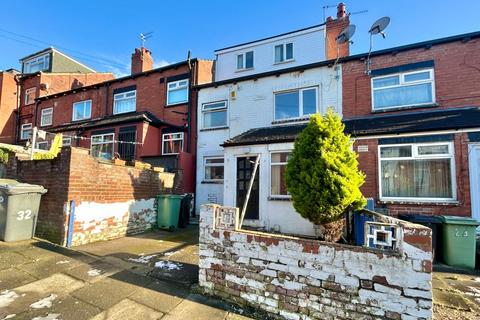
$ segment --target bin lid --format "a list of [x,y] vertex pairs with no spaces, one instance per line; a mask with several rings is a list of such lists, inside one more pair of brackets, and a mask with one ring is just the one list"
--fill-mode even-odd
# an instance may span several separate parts
[[183,199],[184,197],[184,195],[170,194],[160,194],[162,195],[157,195],[157,198],[164,198],[179,199]]
[[426,215],[412,214],[399,214],[398,217],[403,220],[409,221],[415,223],[423,223],[421,222],[428,223],[441,223],[443,219],[437,216]]
[[443,223],[448,224],[470,225],[476,226],[480,225],[480,223],[476,220],[472,218],[468,217],[450,216],[441,216],[440,218],[442,219]]
[[22,183],[16,180],[10,179],[0,179],[0,191],[2,191],[10,195],[30,193],[39,193],[44,194],[48,191],[43,186],[24,183]]

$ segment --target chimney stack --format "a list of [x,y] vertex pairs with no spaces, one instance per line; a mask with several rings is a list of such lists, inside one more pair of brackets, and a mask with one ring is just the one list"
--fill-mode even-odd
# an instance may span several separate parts
[[325,25],[326,31],[326,37],[325,41],[326,51],[326,60],[336,59],[338,57],[342,57],[349,56],[349,42],[344,43],[339,45],[336,44],[336,37],[350,24],[349,17],[346,11],[346,5],[343,3],[339,3],[337,7],[337,19],[333,19],[332,17],[328,17]]
[[151,51],[143,47],[139,48],[136,48],[134,53],[132,54],[131,61],[131,74],[134,74],[144,72],[153,69],[153,59],[151,55]]

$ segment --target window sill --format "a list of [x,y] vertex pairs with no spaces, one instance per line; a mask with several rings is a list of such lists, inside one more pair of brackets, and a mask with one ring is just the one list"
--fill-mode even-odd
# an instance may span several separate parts
[[175,107],[188,104],[190,102],[188,101],[183,101],[185,102],[181,102],[170,104],[166,104],[165,107],[167,108],[171,107]]
[[250,68],[238,69],[237,68],[235,72],[240,73],[242,72],[254,70],[254,67]]
[[428,205],[449,206],[459,206],[460,202],[456,200],[439,200],[441,201],[425,200],[422,201],[418,200],[405,200],[385,199],[381,199],[376,203],[384,204],[411,205]]
[[272,196],[269,196],[268,199],[268,201],[282,201],[291,202],[292,200],[292,198],[290,197]]
[[372,109],[372,113],[381,113],[398,111],[405,110],[417,109],[426,108],[432,108],[439,107],[439,104],[437,103],[431,103],[433,104],[415,105],[413,106],[397,107],[388,108],[375,110],[376,109]]
[[88,118],[76,119],[72,119],[71,123],[72,121],[72,123],[75,122],[79,122],[89,120],[92,118],[90,117]]
[[274,65],[279,65],[291,63],[295,61],[295,59],[291,59],[282,61],[278,62],[274,62],[273,66]]
[[132,113],[136,112],[136,108],[135,110],[131,110],[122,112],[112,112],[113,115],[120,115]]
[[201,184],[224,184],[224,181],[214,181],[205,180],[201,181]]
[[223,126],[223,127],[207,128],[200,129],[200,132],[211,131],[220,130],[224,130],[230,128],[227,126]]
[[278,124],[291,123],[301,122],[305,122],[309,121],[310,117],[310,116],[307,117],[297,118],[281,120],[276,120],[272,121],[272,125]]

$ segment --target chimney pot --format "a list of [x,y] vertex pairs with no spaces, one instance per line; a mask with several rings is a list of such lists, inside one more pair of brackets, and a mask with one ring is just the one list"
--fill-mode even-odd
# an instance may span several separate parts
[[346,5],[343,3],[339,3],[337,7],[337,18],[340,19],[338,18],[343,18],[347,15],[346,12]]

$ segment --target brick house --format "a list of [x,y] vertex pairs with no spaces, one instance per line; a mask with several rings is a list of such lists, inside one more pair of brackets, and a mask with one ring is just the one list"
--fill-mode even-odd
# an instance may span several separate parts
[[[212,81],[212,62],[195,58],[154,69],[151,53],[147,48],[139,48],[132,55],[131,75],[50,94],[35,99],[36,115],[31,118],[32,126],[51,133],[62,133],[64,137],[64,145],[71,145],[90,149],[93,156],[106,160],[117,158],[129,161],[139,160],[163,167],[172,171],[182,171],[185,192],[194,192],[195,151],[196,93],[190,86]],[[39,141],[38,148],[48,148],[51,136],[45,140]]]
[[17,82],[16,78],[20,72],[14,69],[8,69],[10,70],[0,71],[0,143],[15,143],[15,135],[16,121],[15,112],[17,108]]

